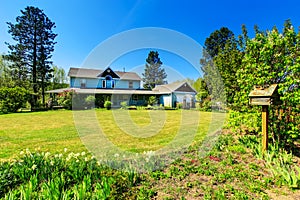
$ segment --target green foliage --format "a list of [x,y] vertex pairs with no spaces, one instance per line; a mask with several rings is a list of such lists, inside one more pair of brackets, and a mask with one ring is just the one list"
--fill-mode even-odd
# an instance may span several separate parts
[[150,51],[146,60],[146,63],[144,73],[142,74],[143,76],[144,88],[151,89],[155,87],[155,85],[160,85],[164,83],[164,79],[166,79],[167,75],[165,72],[165,70],[160,66],[163,64],[160,59],[159,57],[159,53],[156,51]]
[[122,101],[120,104],[122,109],[127,109],[128,105],[127,101]]
[[206,82],[205,81],[203,78],[198,78],[197,80],[187,79],[187,82],[195,89],[197,93],[196,96],[196,100],[201,102],[202,101],[206,98],[207,98],[209,94]]
[[104,103],[104,107],[108,110],[111,109],[112,103],[111,101],[106,100]]
[[147,104],[152,106],[157,103],[157,100],[155,96],[150,96],[147,103],[149,103]]
[[139,175],[133,171],[120,171],[112,169],[100,163],[93,156],[88,155],[84,152],[80,153],[58,154],[52,155],[48,152],[31,152],[28,150],[20,153],[20,158],[12,162],[6,162],[0,163],[0,198],[8,199],[110,199],[116,197],[123,198],[135,193],[132,188],[139,184]]
[[30,95],[26,89],[20,87],[16,87],[12,88],[11,88],[4,87],[0,88],[0,112],[5,113],[13,112],[17,112],[20,108],[24,107],[28,100]]
[[[9,71],[8,63],[4,60],[2,55],[0,55],[0,87],[14,87],[16,86],[13,81]],[[19,81],[21,81],[20,79]]]
[[176,104],[176,108],[178,109],[182,109],[183,105],[182,103],[178,102]]
[[229,118],[226,125],[226,128],[230,128],[233,131],[239,134],[245,134],[254,133],[258,133],[261,129],[261,112],[257,111],[256,112],[244,113],[236,111],[231,110],[229,113]]
[[212,111],[212,103],[210,98],[207,98],[205,99],[201,102],[199,104],[199,110],[206,111]]
[[[45,83],[52,77],[51,73],[52,71],[50,57],[51,59],[51,54],[54,50],[55,40],[57,34],[52,33],[52,29],[55,28],[55,24],[47,17],[43,11],[36,7],[29,6],[22,10],[21,11],[21,15],[16,18],[16,24],[9,22],[7,23],[9,28],[8,32],[16,42],[16,44],[9,44],[8,42],[9,53],[5,58],[10,61],[10,66],[14,79],[29,80],[32,84],[33,93],[38,94],[40,88],[41,88],[44,102],[44,90],[46,87]],[[32,102],[34,108],[36,106],[37,100],[35,95]]]
[[90,108],[95,106],[95,101],[96,99],[94,95],[90,95],[85,98],[85,102],[88,107],[90,107]]
[[65,84],[67,79],[66,77],[66,73],[64,69],[60,67],[53,65],[53,70],[52,85],[52,89],[56,89],[63,88],[64,84]]
[[240,43],[236,40],[234,35],[232,31],[227,28],[222,27],[221,29],[215,31],[206,39],[205,43],[205,47],[203,53],[203,57],[200,61],[204,75],[204,79],[206,83],[212,99],[223,102],[223,103],[227,102],[227,106],[231,107],[234,101],[234,96],[239,87],[238,83],[237,85],[236,74],[237,70],[241,67],[241,63],[243,55],[242,51],[240,50],[244,48],[238,45],[244,43],[243,37],[240,37],[242,42]]
[[219,29],[221,30],[217,30],[210,34],[210,35],[205,41],[205,48],[206,52],[211,56],[209,57],[214,57],[219,54],[219,52],[223,50],[225,47],[228,41],[234,38],[234,33],[226,27],[223,27]]
[[257,31],[255,38],[248,40],[241,68],[237,72],[237,79],[240,89],[236,94],[235,99],[235,109],[245,112],[255,112],[259,108],[248,105],[249,98],[248,95],[255,85],[264,86],[266,87],[271,84],[278,83],[278,90],[280,95],[281,105],[273,105],[269,107],[270,117],[269,116],[270,124],[270,131],[272,139],[271,141],[283,147],[288,148],[292,147],[295,141],[300,139],[300,109],[299,105],[300,99],[300,89],[299,85],[300,69],[299,61],[300,61],[299,51],[300,43],[300,33],[296,33],[289,20],[285,22],[283,33],[280,33],[275,26],[273,30],[265,32]]
[[294,163],[293,155],[285,150],[278,150],[278,146],[270,145],[269,146],[270,151],[264,152],[262,151],[261,142],[260,143],[256,136],[244,136],[239,138],[240,143],[248,148],[252,149],[253,154],[260,159],[264,159],[266,168],[270,171],[276,184],[280,186],[285,185],[293,189],[300,188],[300,169],[298,165]]
[[64,106],[66,109],[71,110],[72,108],[72,103],[73,99],[72,99],[75,94],[75,91],[73,90],[67,90],[63,91],[63,93],[58,94],[58,101],[57,99],[58,105]]

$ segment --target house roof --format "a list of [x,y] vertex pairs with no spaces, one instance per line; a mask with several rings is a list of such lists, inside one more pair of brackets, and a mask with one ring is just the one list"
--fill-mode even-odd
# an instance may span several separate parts
[[183,81],[181,82],[174,82],[170,84],[158,85],[154,88],[153,87],[153,91],[159,91],[160,93],[164,93],[181,92],[190,92],[197,93],[187,82]]
[[151,90],[135,89],[94,89],[84,88],[86,89],[78,88],[63,88],[61,89],[52,90],[45,92],[48,93],[63,93],[63,92],[72,90],[77,93],[82,94],[133,94],[147,94],[151,95],[160,94],[157,90],[157,92]]
[[[96,78],[105,71],[103,70],[96,69],[78,68],[70,68],[68,75],[70,77],[88,78]],[[141,79],[141,78],[138,74],[134,72],[130,72],[114,71],[120,78],[120,79],[127,80],[136,80],[140,81]]]

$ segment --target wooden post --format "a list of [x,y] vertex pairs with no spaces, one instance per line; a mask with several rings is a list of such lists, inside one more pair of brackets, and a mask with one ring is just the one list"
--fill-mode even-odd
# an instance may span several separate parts
[[268,107],[267,105],[263,105],[262,108],[262,150],[264,151],[268,149]]

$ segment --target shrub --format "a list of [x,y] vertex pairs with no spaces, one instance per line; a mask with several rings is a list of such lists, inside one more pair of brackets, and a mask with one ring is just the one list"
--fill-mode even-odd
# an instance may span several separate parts
[[212,109],[212,103],[210,98],[207,98],[203,100],[204,101],[200,103],[200,110],[203,111],[211,111]]
[[63,106],[67,109],[71,110],[72,108],[72,97],[75,93],[75,91],[73,90],[66,90],[64,91],[63,92],[63,93],[58,94],[58,99],[57,101],[59,105]]
[[0,111],[4,113],[15,112],[17,112],[19,108],[25,107],[26,104],[30,97],[29,93],[25,88],[17,87],[13,88],[3,87],[4,88],[0,88]]
[[128,103],[127,105],[127,101],[124,101],[120,103],[122,109],[127,109]]
[[111,101],[106,100],[104,104],[104,106],[107,110],[111,109],[112,103]]
[[148,100],[148,105],[154,105],[157,101],[156,97],[154,96],[150,96]]
[[182,109],[182,103],[178,102],[176,104],[176,108],[178,109]]
[[86,105],[91,108],[95,106],[95,100],[96,100],[95,96],[91,95],[90,95],[86,97],[85,100]]
[[229,118],[226,126],[227,128],[231,128],[234,132],[243,133],[256,133],[256,134],[260,131],[261,127],[261,113],[259,112],[253,112],[245,113],[234,111],[230,111],[229,114]]

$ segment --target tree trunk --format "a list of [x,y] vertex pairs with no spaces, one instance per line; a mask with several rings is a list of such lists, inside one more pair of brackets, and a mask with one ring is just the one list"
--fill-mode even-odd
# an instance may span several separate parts
[[34,31],[34,36],[33,40],[34,38],[33,47],[33,57],[32,70],[33,86],[33,93],[34,91],[33,99],[31,107],[36,107],[37,101],[37,95],[38,91],[37,82],[37,73],[36,75],[37,71],[37,34],[36,25]]

